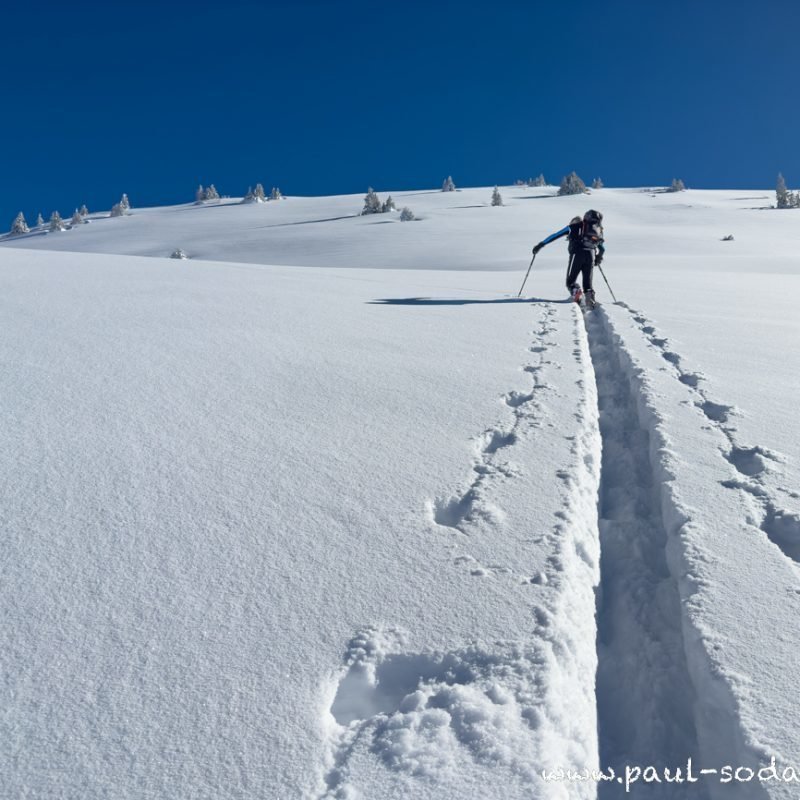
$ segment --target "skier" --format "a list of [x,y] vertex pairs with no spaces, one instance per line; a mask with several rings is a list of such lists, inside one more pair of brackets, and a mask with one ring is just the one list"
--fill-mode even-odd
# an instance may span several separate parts
[[593,266],[601,263],[605,252],[602,223],[603,214],[590,208],[582,217],[574,217],[568,225],[537,244],[532,250],[535,256],[546,244],[568,235],[568,250],[570,256],[567,271],[566,284],[573,300],[579,303],[581,299],[581,289],[577,283],[578,275],[582,273],[583,293],[586,297],[586,303],[592,308],[596,303],[592,281]]

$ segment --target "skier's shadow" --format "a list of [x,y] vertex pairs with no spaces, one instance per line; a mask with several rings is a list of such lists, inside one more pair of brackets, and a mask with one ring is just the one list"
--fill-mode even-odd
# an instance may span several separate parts
[[458,306],[478,304],[524,304],[549,303],[566,304],[572,302],[570,298],[550,299],[536,297],[516,298],[477,299],[441,298],[419,297],[411,297],[407,298],[384,298],[368,301],[368,304],[418,306]]

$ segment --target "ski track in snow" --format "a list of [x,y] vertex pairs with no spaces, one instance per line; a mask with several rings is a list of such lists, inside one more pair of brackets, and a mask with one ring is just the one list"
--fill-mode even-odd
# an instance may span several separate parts
[[747,522],[760,529],[795,565],[800,564],[800,516],[782,507],[776,492],[782,492],[797,499],[795,491],[767,480],[772,470],[786,461],[783,455],[758,445],[749,445],[739,442],[733,418],[740,413],[734,406],[714,400],[702,385],[704,375],[683,369],[681,356],[672,350],[668,339],[658,335],[655,325],[642,314],[623,303],[618,303],[629,312],[651,345],[660,351],[678,380],[689,388],[694,403],[712,425],[724,435],[730,447],[720,455],[739,472],[738,478],[722,481],[723,487],[746,493],[753,516]]
[[[679,588],[669,571],[666,554],[667,534],[661,518],[660,489],[650,459],[650,437],[637,412],[637,389],[632,386],[622,367],[608,328],[609,322],[602,308],[584,315],[597,384],[603,452],[600,491],[601,580],[598,595],[598,665],[596,691],[601,765],[622,773],[626,765],[648,765],[673,769],[691,757],[697,760],[699,753],[693,715],[694,693],[683,645]],[[674,800],[708,797],[702,786],[681,787],[675,784],[634,784],[629,797]],[[611,783],[601,783],[598,788],[599,799],[619,797],[620,787]]]
[[[578,324],[572,356],[581,361],[581,337],[586,337],[597,387],[603,455],[598,509],[601,550],[601,577],[597,597],[597,655],[596,695],[600,765],[622,773],[626,765],[649,765],[672,769],[702,755],[694,718],[696,694],[684,648],[680,592],[667,560],[667,534],[661,515],[661,486],[650,457],[650,434],[638,411],[639,389],[627,376],[613,340],[611,322],[602,308],[582,315],[575,309]],[[349,763],[357,746],[364,742],[389,770],[430,779],[455,766],[453,753],[461,747],[478,763],[504,766],[524,776],[532,767],[501,742],[525,741],[525,727],[537,717],[530,666],[541,661],[541,652],[523,642],[496,643],[490,651],[474,645],[452,652],[416,653],[407,651],[403,631],[373,627],[357,633],[347,649],[344,674],[337,683],[330,711],[336,724],[330,735],[321,799],[342,800],[357,796],[349,781]],[[433,522],[455,534],[466,548],[477,531],[499,524],[506,513],[492,502],[496,482],[517,478],[522,473],[508,458],[517,443],[540,425],[541,392],[548,389],[547,370],[562,368],[550,353],[557,322],[554,308],[545,306],[528,351],[532,359],[521,368],[532,377],[530,390],[511,390],[501,397],[514,416],[508,424],[498,423],[477,437],[471,480],[461,492],[437,498],[430,506]],[[796,563],[800,550],[790,544],[798,535],[797,519],[781,510],[762,479],[770,464],[782,462],[781,456],[760,447],[738,445],[730,419],[738,413],[734,407],[711,399],[702,385],[704,375],[684,370],[681,357],[645,316],[621,303],[628,310],[651,346],[657,350],[707,422],[723,432],[731,447],[720,454],[740,476],[722,485],[748,494],[759,511],[758,526]],[[559,566],[551,555],[546,572],[532,578],[519,576],[508,566],[481,563],[467,552],[453,560],[475,577],[500,576],[536,584],[552,581]],[[659,800],[706,800],[706,786],[639,783],[626,796]],[[619,797],[619,785],[602,782],[595,787],[600,800]],[[533,608],[534,620],[540,629],[548,626],[545,609]],[[574,492],[571,473],[558,473]]]

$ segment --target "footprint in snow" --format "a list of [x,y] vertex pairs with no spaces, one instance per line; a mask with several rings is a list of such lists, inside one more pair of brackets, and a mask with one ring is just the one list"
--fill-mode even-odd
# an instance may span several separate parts
[[740,473],[749,477],[754,477],[764,472],[767,468],[766,460],[775,461],[780,461],[779,457],[767,450],[760,447],[757,446],[750,448],[733,447],[731,451],[724,456]]
[[701,374],[697,373],[683,373],[679,375],[679,380],[686,385],[692,388],[697,388],[699,384],[704,378]]
[[410,651],[399,633],[371,627],[351,640],[329,712],[337,726],[330,739],[323,798],[348,797],[356,795],[350,763],[358,748],[364,748],[390,770],[434,780],[451,769],[455,757],[535,778],[531,756],[537,711],[535,686],[532,681],[533,666],[541,661],[542,653],[518,641],[495,642],[490,649],[476,643],[444,651]]
[[664,351],[662,354],[663,358],[673,365],[678,366],[680,362],[680,356],[676,353],[669,351]]
[[517,408],[529,402],[533,399],[533,393],[525,393],[516,391],[512,391],[503,396],[505,403],[512,408]]
[[500,430],[494,429],[485,433],[483,439],[484,443],[482,452],[488,455],[496,453],[500,449],[513,445],[517,440],[516,435],[512,432],[504,432]]
[[733,411],[733,407],[728,405],[713,402],[709,400],[705,400],[704,402],[696,404],[703,412],[708,419],[715,422],[724,423],[728,421],[729,417]]

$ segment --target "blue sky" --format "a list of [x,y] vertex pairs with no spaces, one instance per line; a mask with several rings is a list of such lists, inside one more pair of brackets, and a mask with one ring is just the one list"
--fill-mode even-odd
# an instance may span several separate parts
[[543,172],[553,183],[573,168],[587,181],[598,175],[610,186],[658,185],[679,177],[692,187],[771,188],[780,169],[793,189],[800,185],[800,106],[797,88],[797,38],[800,4],[792,0],[673,0],[462,2],[278,2],[142,3],[19,3],[3,12],[4,41],[0,54],[4,82],[3,121],[0,130],[0,230],[21,210],[31,219],[59,208],[63,216],[85,201],[91,210],[109,209],[124,190],[138,206],[190,201],[197,183],[215,183],[221,193],[237,195],[256,182],[294,194],[326,194],[437,186],[450,173],[460,185],[502,184]]

